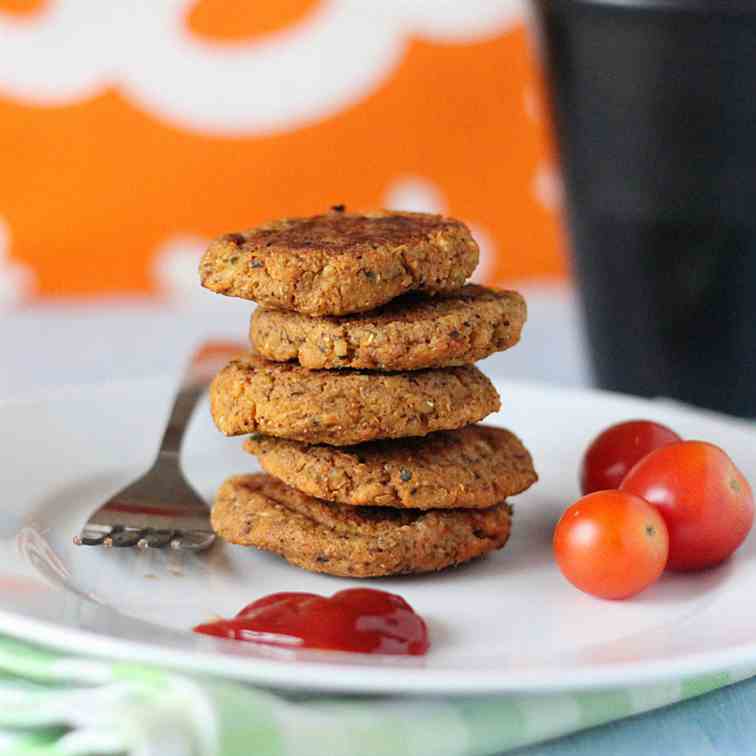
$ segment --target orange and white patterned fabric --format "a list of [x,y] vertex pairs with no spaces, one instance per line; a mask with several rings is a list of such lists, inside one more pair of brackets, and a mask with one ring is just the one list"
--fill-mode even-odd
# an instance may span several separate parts
[[309,214],[343,202],[356,209],[387,207],[444,211],[468,221],[484,251],[479,278],[493,283],[528,277],[558,277],[565,273],[556,213],[558,187],[549,159],[521,3],[515,0],[241,0],[232,4],[221,0],[0,0],[0,307],[34,297],[148,293],[180,298],[195,286],[197,255],[209,237],[281,215]]

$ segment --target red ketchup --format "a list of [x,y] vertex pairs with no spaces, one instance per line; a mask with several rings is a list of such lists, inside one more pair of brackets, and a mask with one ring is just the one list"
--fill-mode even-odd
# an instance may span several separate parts
[[397,595],[374,589],[357,588],[339,591],[329,598],[309,593],[287,592],[275,593],[257,600],[244,608],[233,619],[223,619],[194,627],[195,632],[232,639],[290,648],[312,648],[367,653],[406,655],[424,655],[430,647],[426,625],[405,600]]

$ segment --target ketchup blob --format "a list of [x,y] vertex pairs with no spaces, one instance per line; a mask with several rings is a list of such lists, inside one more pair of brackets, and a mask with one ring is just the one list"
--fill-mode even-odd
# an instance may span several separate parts
[[235,617],[198,625],[194,628],[195,632],[226,638],[289,648],[312,648],[367,653],[402,655],[424,655],[430,646],[425,622],[404,599],[397,595],[375,589],[355,588],[336,592],[331,598],[309,593],[289,592],[275,593],[259,599],[242,609]]

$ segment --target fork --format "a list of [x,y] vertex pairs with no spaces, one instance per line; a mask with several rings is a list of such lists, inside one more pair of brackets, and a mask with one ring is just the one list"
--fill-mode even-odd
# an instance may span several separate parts
[[222,342],[206,342],[195,351],[183,375],[156,458],[151,468],[141,477],[115,494],[90,516],[80,533],[72,539],[76,545],[115,547],[136,547],[141,549],[169,547],[178,550],[202,551],[210,547],[215,539],[210,523],[208,506],[184,477],[179,463],[181,443],[193,411],[214,373],[229,357],[243,350],[240,346]]

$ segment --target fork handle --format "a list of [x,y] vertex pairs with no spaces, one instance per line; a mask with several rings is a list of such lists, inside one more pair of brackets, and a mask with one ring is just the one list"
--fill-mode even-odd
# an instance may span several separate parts
[[178,456],[183,437],[196,404],[203,395],[214,374],[230,359],[244,350],[244,346],[235,342],[226,342],[208,341],[199,346],[193,354],[183,374],[159,448],[159,455]]

